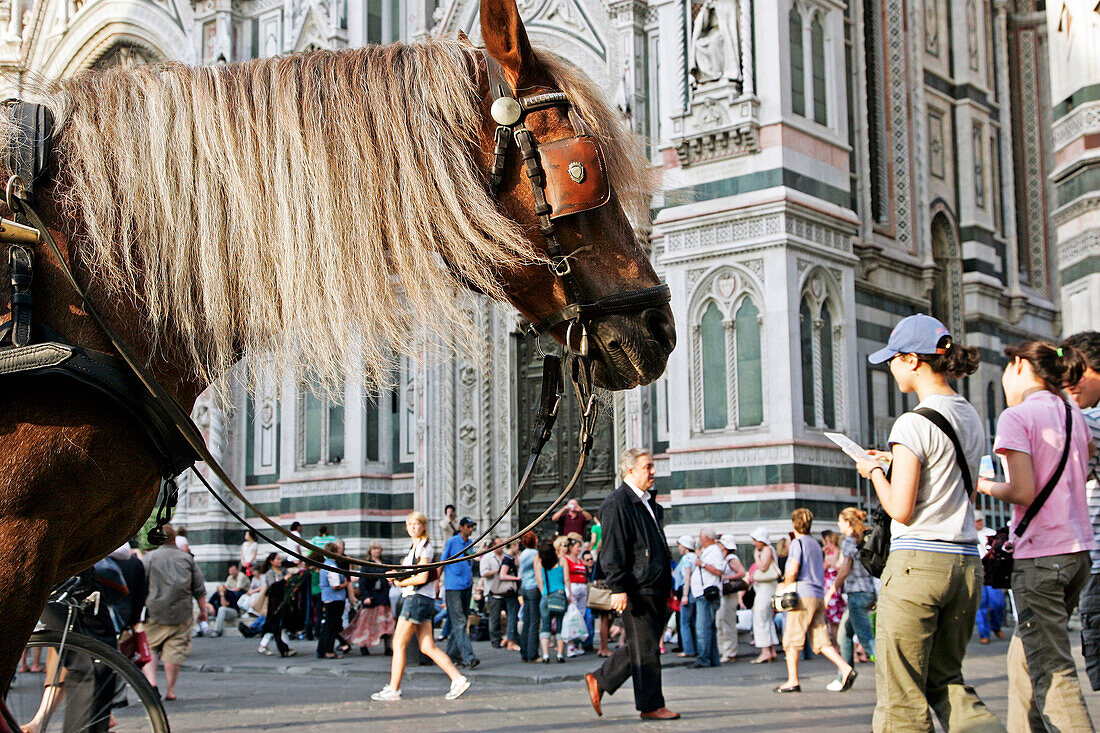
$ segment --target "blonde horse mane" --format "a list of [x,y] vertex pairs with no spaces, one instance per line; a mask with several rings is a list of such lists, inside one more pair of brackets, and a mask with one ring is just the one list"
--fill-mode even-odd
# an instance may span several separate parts
[[[58,119],[59,199],[85,226],[76,245],[97,279],[116,297],[130,297],[146,317],[146,336],[155,344],[169,332],[185,346],[199,379],[215,382],[243,352],[270,355],[277,370],[307,370],[324,385],[337,385],[352,369],[374,384],[388,384],[396,355],[418,356],[426,327],[447,347],[482,352],[485,336],[474,333],[462,277],[495,299],[503,299],[500,273],[543,259],[514,223],[502,214],[488,194],[477,160],[482,122],[475,77],[476,51],[464,41],[436,39],[424,42],[307,53],[224,66],[194,67],[173,63],[81,73],[38,91]],[[563,59],[540,49],[538,56],[602,141],[612,184],[628,215],[647,222],[648,166],[636,139],[592,82]]]

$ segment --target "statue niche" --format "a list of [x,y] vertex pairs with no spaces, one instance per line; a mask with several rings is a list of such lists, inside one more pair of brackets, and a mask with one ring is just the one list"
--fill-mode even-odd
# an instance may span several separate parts
[[691,41],[689,45],[690,54],[689,71],[693,86],[697,87],[714,83],[733,82],[740,87],[742,80],[740,39],[738,21],[738,6],[736,0],[705,0],[693,19]]

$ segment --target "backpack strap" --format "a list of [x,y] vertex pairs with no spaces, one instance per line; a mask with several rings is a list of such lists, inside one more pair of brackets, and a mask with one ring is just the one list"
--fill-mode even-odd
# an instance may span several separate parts
[[1064,402],[1066,417],[1066,432],[1065,443],[1059,464],[1053,474],[1033,501],[1028,507],[1018,526],[1014,528],[1013,533],[1018,537],[1022,536],[1030,523],[1038,513],[1060,479],[1066,466],[1072,435],[1072,412],[1068,402]]
[[950,423],[942,414],[932,408],[920,407],[912,411],[929,420],[939,428],[948,438],[954,447],[957,463],[960,469],[966,490],[968,500],[973,492],[974,486],[969,467],[966,462],[965,455],[957,435]]

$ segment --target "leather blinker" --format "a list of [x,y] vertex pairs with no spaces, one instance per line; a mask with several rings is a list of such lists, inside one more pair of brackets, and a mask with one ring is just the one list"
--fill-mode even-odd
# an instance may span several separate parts
[[595,139],[585,134],[539,145],[537,150],[546,179],[546,201],[552,208],[551,219],[591,210],[606,204],[610,198],[610,189],[601,152]]

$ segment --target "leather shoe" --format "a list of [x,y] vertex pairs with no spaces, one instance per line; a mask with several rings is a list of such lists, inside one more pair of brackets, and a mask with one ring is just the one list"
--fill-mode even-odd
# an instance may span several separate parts
[[680,719],[680,714],[672,711],[665,707],[649,712],[645,712],[640,714],[641,719],[646,720],[673,720]]
[[598,716],[602,716],[602,712],[601,703],[602,693],[599,689],[597,680],[592,673],[585,674],[585,679],[591,703]]

